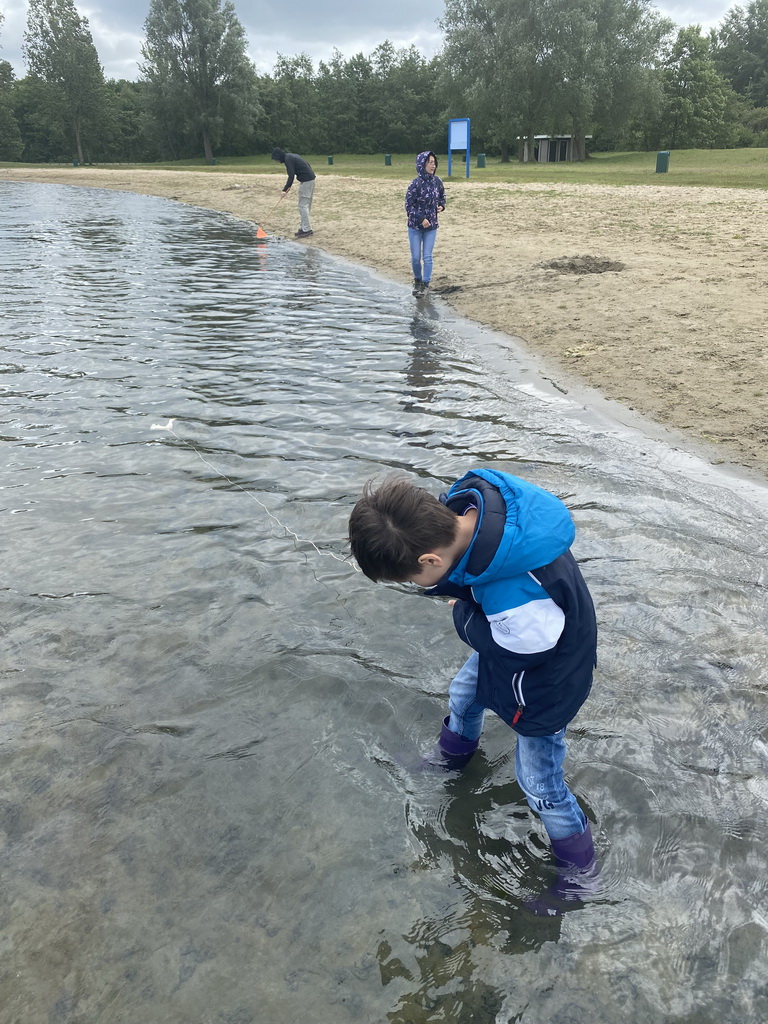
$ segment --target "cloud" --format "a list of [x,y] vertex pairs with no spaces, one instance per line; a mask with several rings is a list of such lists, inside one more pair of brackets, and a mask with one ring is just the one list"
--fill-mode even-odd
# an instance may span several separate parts
[[4,16],[4,20],[0,27],[0,58],[11,63],[17,75],[24,73],[21,49],[23,41],[23,35],[26,25],[26,6],[16,3],[11,7],[7,5],[0,6],[0,10]]
[[335,47],[347,58],[361,52],[367,55],[387,39],[398,49],[414,46],[428,58],[437,53],[442,47],[442,34],[435,28],[430,31],[416,29],[410,32],[381,34],[358,32],[350,32],[343,38],[337,37],[333,40],[320,40],[309,35],[292,36],[282,33],[257,37],[248,31],[249,44],[249,55],[260,73],[269,73],[273,68],[277,55],[290,56],[306,53],[313,61],[316,68],[319,60],[330,61]]
[[[369,5],[359,0],[296,0],[278,3],[261,0],[235,0],[236,13],[247,34],[251,58],[262,73],[270,71],[279,52],[289,57],[304,52],[316,61],[330,58],[335,46],[347,57],[359,52],[369,53],[387,38],[397,47],[414,45],[430,57],[440,48],[441,37],[436,21],[443,13],[443,0],[422,0],[416,5],[410,0],[387,0],[386,4]],[[149,0],[126,4],[124,0],[102,0],[85,4],[75,1],[80,14],[87,17],[99,57],[108,78],[137,78],[144,24],[149,10]],[[12,0],[12,9],[4,11],[7,20],[0,30],[0,57],[11,62],[18,77],[25,74],[21,48],[26,21],[26,3]]]
[[144,37],[143,22],[137,26],[125,21],[121,23],[116,20],[104,21],[104,11],[100,10],[90,14],[83,8],[80,12],[88,17],[91,32],[101,63],[104,67],[106,78],[135,80],[138,76],[138,62],[142,60],[141,47]]
[[[262,74],[271,71],[278,53],[289,56],[307,53],[314,62],[330,59],[335,47],[347,58],[359,52],[369,54],[387,38],[398,48],[414,45],[429,58],[440,50],[441,35],[437,22],[444,12],[443,0],[388,0],[384,3],[369,4],[364,0],[288,0],[278,3],[271,0],[235,0],[236,13],[246,31],[251,59]],[[149,0],[127,3],[123,0],[89,0],[88,4],[76,1],[77,10],[88,18],[94,42],[107,77],[135,79],[139,76],[140,49],[144,34],[143,26],[149,10]],[[0,59],[9,60],[19,78],[26,73],[22,57],[23,34],[26,22],[26,3],[21,0],[6,0],[5,22],[0,28]],[[719,22],[730,6],[726,0],[701,0],[694,6],[687,2],[666,3],[658,8],[678,25],[701,24],[705,31]]]
[[729,3],[722,0],[701,0],[694,4],[686,2],[667,2],[662,5],[658,5],[658,9],[666,16],[672,19],[677,26],[682,27],[698,24],[702,26],[702,31],[706,32],[720,23],[727,12],[736,3]]

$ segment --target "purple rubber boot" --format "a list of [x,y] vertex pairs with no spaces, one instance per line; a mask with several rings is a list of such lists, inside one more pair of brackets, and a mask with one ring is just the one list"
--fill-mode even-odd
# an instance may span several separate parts
[[480,741],[479,739],[464,739],[457,733],[451,731],[447,725],[451,719],[443,717],[440,737],[437,741],[437,753],[444,767],[448,770],[453,771],[458,768],[463,768],[475,752]]
[[430,752],[424,755],[410,754],[395,755],[394,761],[410,771],[432,773],[459,770],[465,766],[478,748],[479,739],[470,741],[463,738],[448,728],[449,717],[445,717],[438,742]]
[[575,834],[560,840],[550,840],[557,871],[557,878],[554,884],[537,899],[525,902],[526,907],[539,916],[561,916],[573,903],[582,902],[595,892],[599,883],[599,871],[589,821],[584,832]]
[[471,741],[463,738],[448,728],[449,717],[446,717],[443,721],[440,735],[436,749],[423,760],[423,767],[429,769],[436,769],[445,771],[460,770],[467,764],[479,746],[479,738]]
[[558,868],[569,870],[574,868],[578,871],[584,871],[590,869],[595,861],[595,851],[589,821],[583,833],[576,833],[562,840],[551,840],[552,851]]

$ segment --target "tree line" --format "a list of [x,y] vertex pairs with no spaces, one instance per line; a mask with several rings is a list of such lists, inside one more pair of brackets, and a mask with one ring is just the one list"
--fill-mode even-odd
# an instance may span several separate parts
[[314,63],[307,55],[278,56],[271,74],[259,75],[247,55],[248,39],[231,0],[151,0],[137,81],[106,79],[86,19],[70,0],[30,0],[23,52],[27,74],[19,80],[8,62],[0,60],[0,161],[144,162],[263,153],[278,145],[307,153],[394,153],[445,148],[447,118],[469,116],[472,124],[472,148],[509,159],[533,147],[534,134],[572,134],[574,159],[585,159],[588,149],[635,150],[768,146],[768,0],[732,7],[718,27],[705,34],[698,25],[677,28],[646,0],[445,0],[442,52],[429,60],[414,47],[397,49],[386,40],[369,53],[346,57],[337,49],[330,60]]

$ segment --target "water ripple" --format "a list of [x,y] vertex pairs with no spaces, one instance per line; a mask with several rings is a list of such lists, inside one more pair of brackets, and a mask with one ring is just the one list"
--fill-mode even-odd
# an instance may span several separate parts
[[[0,822],[6,979],[3,1001],[19,1019],[284,1020],[286,1015],[331,1024],[347,1019],[399,1022],[694,1020],[707,1024],[757,1024],[768,1017],[764,988],[768,699],[767,494],[547,389],[521,356],[452,317],[439,303],[415,306],[408,291],[289,243],[254,244],[252,227],[223,216],[129,194],[0,183],[4,274],[0,432],[4,449],[4,652]],[[514,737],[502,723],[489,720],[480,750],[464,774],[436,777],[413,769],[437,737],[448,681],[464,654],[444,607],[398,587],[373,587],[345,560],[348,513],[366,479],[402,468],[436,492],[480,462],[518,473],[564,497],[580,528],[575,549],[600,611],[601,651],[593,695],[570,730],[569,778],[592,821],[601,858],[601,885],[588,904],[556,921],[537,920],[524,904],[554,880],[548,844],[514,780]]]

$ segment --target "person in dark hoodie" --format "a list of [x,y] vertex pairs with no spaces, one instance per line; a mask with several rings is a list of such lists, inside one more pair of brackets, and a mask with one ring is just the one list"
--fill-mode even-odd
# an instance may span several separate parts
[[436,176],[437,157],[432,151],[424,151],[416,157],[417,175],[407,189],[405,203],[412,268],[414,276],[413,296],[419,297],[427,294],[432,276],[433,262],[433,252],[438,226],[438,214],[445,209],[446,201],[444,186],[440,178]]
[[298,207],[300,218],[300,228],[295,234],[299,239],[313,235],[310,218],[311,209],[316,177],[309,163],[300,156],[292,153],[287,153],[277,146],[272,152],[271,156],[272,160],[285,164],[288,177],[282,193],[287,194],[293,184],[294,178],[299,181],[298,194]]
[[516,775],[530,808],[540,816],[549,836],[558,873],[553,889],[537,912],[554,913],[560,900],[576,899],[593,888],[598,873],[590,824],[564,780],[565,729],[589,695],[596,658],[597,629],[593,601],[570,549],[576,531],[567,507],[554,495],[520,478],[497,470],[475,469],[460,478],[440,500],[400,475],[389,476],[375,491],[369,483],[349,519],[349,543],[362,572],[370,579],[417,583],[430,595],[451,597],[455,631],[474,651],[449,685],[449,706],[432,763],[447,770],[462,768],[477,750],[486,710],[494,711],[517,735]]

